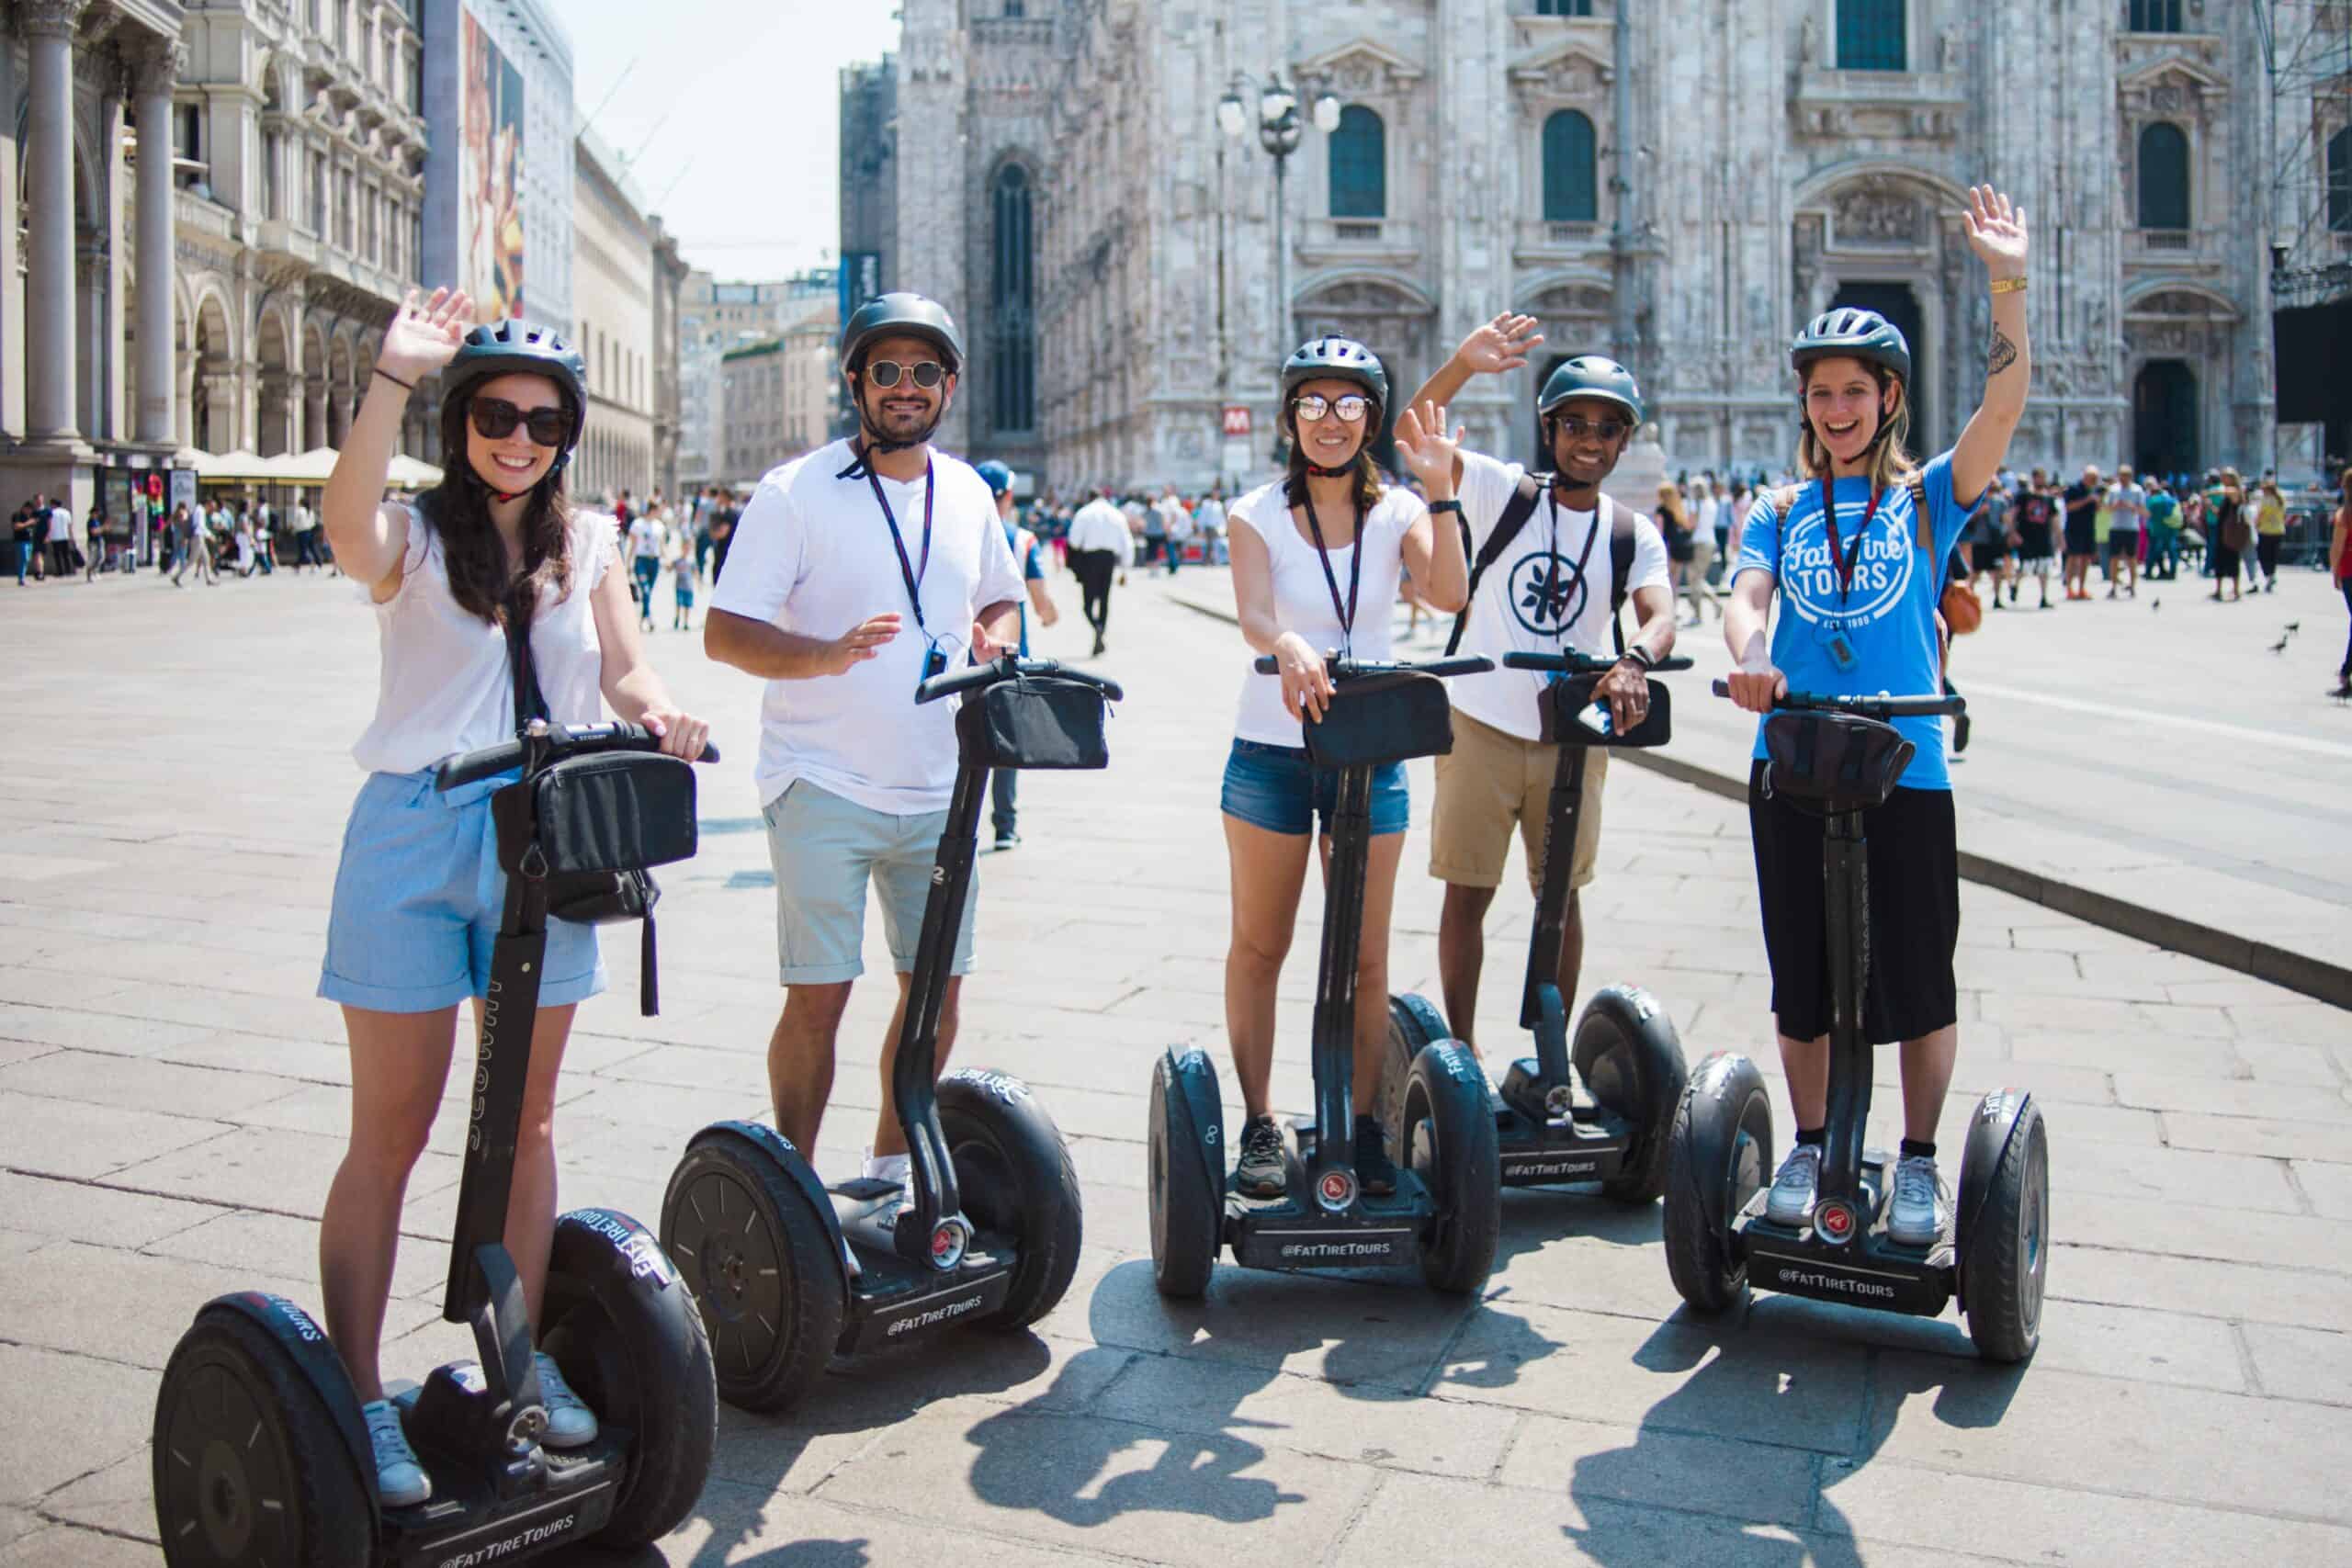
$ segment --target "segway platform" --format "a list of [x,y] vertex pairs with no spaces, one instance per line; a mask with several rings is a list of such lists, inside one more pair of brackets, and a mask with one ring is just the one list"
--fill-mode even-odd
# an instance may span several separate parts
[[1817,1205],[1811,1223],[1795,1227],[1775,1224],[1764,1216],[1770,1189],[1758,1190],[1741,1211],[1735,1229],[1754,1285],[1776,1292],[1923,1316],[1939,1316],[1957,1291],[1954,1250],[1947,1238],[1928,1248],[1897,1243],[1886,1235],[1884,1208],[1891,1187],[1893,1160],[1883,1150],[1871,1150],[1861,1163],[1857,1204],[1831,1199]]
[[1228,1179],[1225,1208],[1224,1240],[1237,1265],[1271,1269],[1414,1266],[1420,1262],[1422,1232],[1436,1211],[1427,1186],[1411,1170],[1398,1170],[1395,1193],[1381,1196],[1363,1192],[1351,1173],[1334,1169],[1312,1175],[1317,1134],[1312,1123],[1288,1125],[1288,1190],[1281,1198],[1244,1194]]

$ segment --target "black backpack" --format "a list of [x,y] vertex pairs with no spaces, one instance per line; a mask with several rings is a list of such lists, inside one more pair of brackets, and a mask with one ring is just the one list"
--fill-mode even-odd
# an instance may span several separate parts
[[[1552,479],[1550,473],[1522,474],[1486,545],[1477,550],[1470,570],[1464,609],[1459,614],[1446,648],[1447,658],[1457,651],[1483,576],[1512,542],[1530,517]],[[1637,514],[1629,508],[1611,504],[1611,624],[1615,650],[1622,655],[1624,649],[1621,615],[1635,551],[1634,520]],[[1457,523],[1462,531],[1465,553],[1469,552],[1471,535],[1467,517],[1457,513]]]

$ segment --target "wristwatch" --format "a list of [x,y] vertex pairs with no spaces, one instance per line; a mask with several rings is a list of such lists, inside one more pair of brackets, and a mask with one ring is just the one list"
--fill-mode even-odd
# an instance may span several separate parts
[[1457,499],[1449,499],[1429,502],[1428,511],[1433,514],[1449,512],[1459,514],[1463,510],[1461,502]]
[[1626,648],[1621,655],[1621,660],[1630,659],[1639,663],[1646,673],[1655,670],[1657,660],[1638,643]]

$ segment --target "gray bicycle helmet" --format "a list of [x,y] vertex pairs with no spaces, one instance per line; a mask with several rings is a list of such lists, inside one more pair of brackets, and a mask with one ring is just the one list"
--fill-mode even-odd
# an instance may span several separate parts
[[578,446],[584,433],[587,405],[586,369],[583,356],[554,332],[509,319],[471,328],[443,375],[444,407],[467,398],[480,383],[501,375],[518,373],[540,375],[555,381],[570,406],[572,428],[557,462],[559,468]]
[[1839,307],[1818,315],[1795,337],[1790,351],[1790,364],[1801,378],[1814,359],[1833,356],[1852,357],[1894,372],[1907,386],[1913,369],[1910,350],[1902,332],[1877,311],[1855,307]]
[[1282,369],[1282,396],[1285,406],[1300,385],[1311,380],[1333,378],[1349,380],[1362,386],[1385,409],[1388,403],[1389,383],[1381,360],[1363,344],[1344,337],[1326,336],[1305,343],[1287,358]]
[[1599,355],[1581,355],[1563,362],[1546,378],[1537,400],[1538,413],[1548,416],[1566,402],[1579,398],[1602,400],[1623,409],[1634,424],[1638,426],[1645,419],[1645,408],[1637,382],[1629,369],[1612,359]]
[[888,335],[913,335],[933,342],[943,355],[944,367],[952,374],[959,373],[965,357],[963,340],[952,316],[944,307],[923,295],[901,291],[878,295],[859,307],[844,325],[841,340],[841,358],[843,368],[854,371],[862,367],[865,350],[873,340]]

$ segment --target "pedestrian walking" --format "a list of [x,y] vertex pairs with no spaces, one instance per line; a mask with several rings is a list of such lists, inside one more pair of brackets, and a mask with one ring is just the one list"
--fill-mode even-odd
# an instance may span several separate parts
[[2086,466],[2078,481],[2066,487],[2063,494],[2063,524],[2064,552],[2064,581],[2065,597],[2070,601],[2088,599],[2087,575],[2098,550],[2096,518],[2098,509],[2102,478],[2097,466]]
[[664,542],[664,530],[659,515],[650,507],[627,525],[627,551],[631,577],[631,593],[639,610],[640,630],[654,630],[651,608],[652,594],[660,575]]
[[1226,504],[1220,490],[1214,487],[1193,508],[1193,521],[1203,545],[1204,566],[1225,565],[1227,558],[1226,530],[1227,513]]
[[294,569],[298,573],[306,566],[322,570],[326,564],[320,551],[321,536],[317,513],[303,498],[298,498],[291,511],[291,526],[296,543]]
[[49,573],[62,581],[70,578],[75,570],[72,511],[65,502],[60,500],[49,503],[45,519]]
[[[2329,552],[2330,575],[2343,597],[2348,616],[2352,616],[2352,468],[2346,468],[2339,476],[2339,500],[2332,516]],[[2338,685],[2334,694],[2340,698],[2352,698],[2352,629],[2348,629],[2346,654],[2338,673]]]
[[1711,580],[1716,558],[1717,539],[1728,504],[1723,483],[1710,475],[1699,479],[1700,497],[1690,533],[1690,558],[1683,572],[1682,595],[1690,607],[1690,626],[1702,625],[1704,611],[1712,610],[1720,620],[1723,611]]
[[2275,477],[2267,475],[2261,480],[2253,498],[2255,543],[2264,592],[2275,592],[2278,584],[2278,568],[2287,525],[2285,501]]
[[[487,963],[505,900],[490,805],[503,778],[439,793],[431,770],[449,755],[512,739],[523,719],[517,691],[531,694],[553,724],[591,724],[611,714],[653,731],[672,756],[698,757],[707,728],[676,705],[643,653],[628,615],[608,516],[572,509],[562,478],[585,425],[585,364],[556,334],[513,320],[474,327],[468,297],[441,288],[422,305],[412,289],[392,320],[327,485],[321,509],[337,557],[374,604],[383,665],[374,716],[352,753],[367,774],[347,825],[334,894],[319,994],[342,1005],[351,1055],[350,1132],[319,1224],[326,1334],[355,1384],[377,1469],[375,1495],[391,1507],[424,1502],[431,1486],[380,1384],[378,1358],[407,1182],[443,1102],[460,1004],[487,995]],[[606,984],[594,926],[549,920],[505,1233],[528,1319],[539,1316],[557,1209],[557,1162],[551,1130],[560,1066],[578,1005]],[[411,504],[387,500],[386,475],[416,382],[441,375],[443,482]],[[548,1354],[537,1358],[546,1448],[567,1451],[595,1440],[599,1421]]]
[[2179,552],[2181,503],[2170,486],[2159,479],[2148,482],[2145,543],[2145,576],[2150,581],[2169,581],[2176,577]]
[[[2058,514],[2059,500],[2048,472],[2037,467],[2019,489],[2014,507],[2019,561],[2019,575],[2033,574],[2039,586],[2040,608],[2051,608],[2049,588],[2054,546],[2053,526]],[[2014,604],[2016,588],[2013,582],[2010,595]]]
[[11,516],[11,547],[17,583],[20,588],[26,586],[28,570],[32,563],[40,535],[45,527],[45,511],[36,511],[41,498],[36,496],[33,502],[21,504]]
[[673,630],[686,631],[693,629],[693,612],[695,596],[697,571],[695,556],[681,545],[670,562],[673,599]]
[[[987,485],[971,467],[932,446],[966,361],[960,333],[946,310],[922,295],[892,291],[867,301],[843,325],[839,363],[858,433],[777,467],[760,480],[741,518],[728,567],[715,586],[704,634],[709,657],[765,680],[756,773],[775,884],[778,976],[786,996],[768,1049],[769,1086],[778,1131],[812,1159],[834,1081],[835,1043],[862,961],[868,884],[876,890],[903,1010],[958,760],[953,704],[915,704],[919,682],[969,656],[985,660],[1017,644],[1021,580]],[[879,1107],[864,1174],[910,1186],[891,1081],[900,1021],[894,1016],[880,1045]],[[938,1021],[938,1064],[944,1068],[956,1034],[961,984],[973,961],[977,880],[967,895]]]
[[2125,598],[2135,598],[2142,528],[2146,513],[2146,491],[2136,481],[2132,466],[2120,466],[2107,497],[2111,518],[2108,545],[2110,578],[2108,598],[2116,598],[2119,587]]
[[2221,471],[2217,500],[2209,504],[2210,520],[2208,552],[2212,563],[2215,588],[2210,597],[2216,602],[2222,601],[2224,582],[2229,587],[2229,602],[2235,602],[2243,596],[2240,580],[2243,556],[2254,540],[2243,480],[2234,468],[2225,468]]
[[1168,574],[1172,576],[1179,570],[1184,540],[1191,531],[1190,512],[1171,483],[1155,506],[1160,527],[1160,547],[1165,558]]
[[1122,511],[1111,502],[1105,486],[1073,516],[1069,535],[1071,569],[1080,584],[1082,611],[1094,632],[1092,653],[1099,657],[1105,649],[1110,601],[1114,577],[1122,575],[1134,558],[1135,537]]
[[736,530],[743,511],[732,490],[720,491],[712,514],[711,534],[711,558],[709,578],[714,586],[721,580]]
[[[1005,464],[992,460],[978,464],[976,470],[988,484],[1021,578],[1025,600],[1020,607],[1018,653],[1023,659],[1030,657],[1029,617],[1033,609],[1041,626],[1050,627],[1057,623],[1059,612],[1046,587],[1042,546],[1034,534],[1016,520],[1013,494],[1015,477]],[[990,771],[991,822],[996,852],[1008,852],[1019,846],[1017,800],[1019,770],[1001,768]]]
[[1154,501],[1145,506],[1142,513],[1143,531],[1143,548],[1139,563],[1148,569],[1159,560],[1167,544],[1167,513],[1161,502]]

